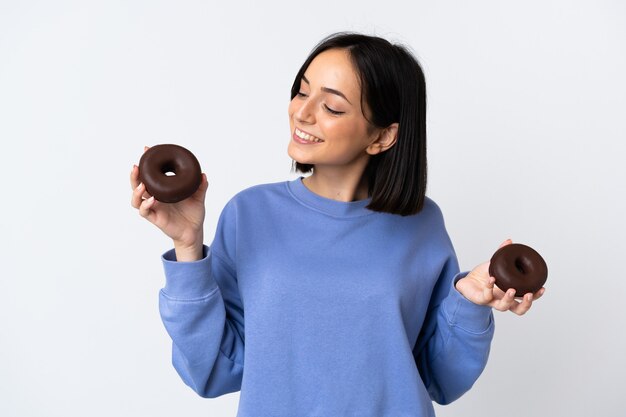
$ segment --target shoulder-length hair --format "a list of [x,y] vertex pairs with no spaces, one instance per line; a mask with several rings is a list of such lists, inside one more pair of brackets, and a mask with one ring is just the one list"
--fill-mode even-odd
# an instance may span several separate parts
[[[418,61],[405,46],[392,44],[388,41],[379,37],[347,32],[339,32],[326,37],[315,46],[298,72],[291,89],[291,100],[298,93],[303,75],[314,58],[325,50],[336,48],[347,50],[360,80],[361,90],[361,105],[364,117],[373,125],[379,128],[384,128],[395,122],[399,124],[396,142],[393,146],[384,152],[371,156],[364,173],[368,181],[368,196],[372,198],[367,208],[374,211],[393,213],[405,216],[418,213],[423,207],[427,181],[426,138],[426,97],[424,73]],[[314,169],[314,165],[295,162],[295,171],[307,173]],[[364,102],[371,111],[371,120],[366,117]]]

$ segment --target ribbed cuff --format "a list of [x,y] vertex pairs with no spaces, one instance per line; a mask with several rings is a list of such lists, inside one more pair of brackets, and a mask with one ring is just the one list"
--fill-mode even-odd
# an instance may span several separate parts
[[473,333],[482,333],[488,330],[493,322],[493,317],[492,308],[488,306],[479,305],[472,302],[465,298],[455,287],[456,282],[467,275],[470,271],[466,271],[458,274],[453,278],[449,296],[444,300],[443,305],[444,310],[450,324],[458,327]]
[[166,280],[165,286],[162,290],[164,294],[170,298],[189,300],[205,298],[218,288],[217,284],[211,275],[211,252],[209,246],[203,245],[203,256],[201,260],[186,262],[177,262],[174,248],[162,254],[162,259]]

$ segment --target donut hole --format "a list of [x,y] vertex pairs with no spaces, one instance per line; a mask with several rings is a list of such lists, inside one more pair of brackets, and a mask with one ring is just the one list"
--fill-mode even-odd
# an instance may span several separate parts
[[176,176],[176,169],[174,165],[175,164],[169,163],[165,164],[161,167],[161,173],[168,177],[171,176]]
[[529,260],[525,258],[516,258],[514,264],[516,269],[522,274],[526,274],[530,272],[531,268],[532,268]]

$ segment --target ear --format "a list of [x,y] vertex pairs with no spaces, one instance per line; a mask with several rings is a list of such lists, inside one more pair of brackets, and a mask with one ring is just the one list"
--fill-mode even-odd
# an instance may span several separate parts
[[385,128],[380,130],[375,141],[368,146],[366,150],[368,154],[373,155],[381,153],[389,149],[396,143],[399,124],[397,123],[393,123]]

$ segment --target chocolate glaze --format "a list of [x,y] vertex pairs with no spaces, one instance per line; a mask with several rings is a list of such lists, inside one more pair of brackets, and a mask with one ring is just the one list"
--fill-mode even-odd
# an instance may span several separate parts
[[539,253],[530,247],[522,244],[509,244],[498,249],[494,254],[491,259],[489,267],[489,274],[496,278],[496,284],[501,290],[506,291],[513,287],[516,291],[515,297],[520,297],[529,292],[533,293],[542,288],[546,281],[548,272],[546,263]]
[[[169,203],[175,203],[191,196],[198,188],[202,181],[201,167],[195,156],[188,150],[182,146],[171,144],[161,144],[149,148],[142,156],[139,163],[139,175],[146,188],[147,192],[160,202]],[[176,175],[166,176],[166,172],[172,172]]]

